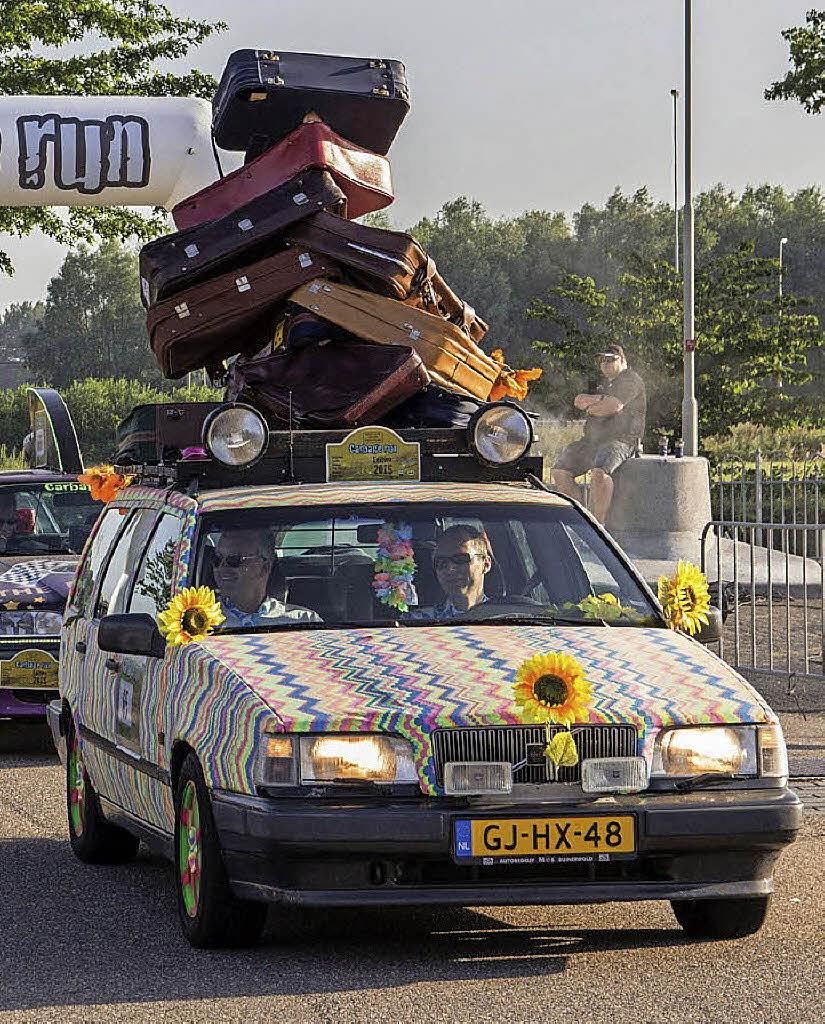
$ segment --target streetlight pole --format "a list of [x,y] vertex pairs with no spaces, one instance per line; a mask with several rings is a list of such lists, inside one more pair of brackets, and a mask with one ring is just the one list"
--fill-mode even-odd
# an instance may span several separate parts
[[674,260],[674,268],[677,274],[679,269],[679,219],[678,196],[678,121],[677,104],[679,93],[678,89],[674,88],[670,92],[673,99],[673,114],[674,172],[673,176],[674,184],[674,235],[675,239]]
[[778,314],[781,318],[782,312],[781,302],[783,295],[783,250],[788,241],[788,237],[781,237],[779,244],[779,272],[778,295],[780,302]]
[[695,396],[695,351],[694,282],[694,238],[692,173],[692,0],[685,0],[685,99],[684,112],[685,134],[684,160],[685,168],[684,243],[684,292],[682,433],[685,455],[695,457],[698,453],[698,408]]

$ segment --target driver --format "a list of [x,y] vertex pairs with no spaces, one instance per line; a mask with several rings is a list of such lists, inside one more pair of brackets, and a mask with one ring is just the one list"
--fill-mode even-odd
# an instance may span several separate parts
[[435,575],[445,595],[445,600],[437,605],[412,610],[407,617],[413,620],[430,619],[435,620],[455,618],[487,600],[484,590],[485,577],[492,567],[492,560],[486,535],[470,525],[459,524],[450,527],[441,534],[438,540],[433,560]]
[[216,546],[214,565],[215,583],[225,620],[222,625],[226,628],[284,623],[291,621],[322,622],[321,617],[312,609],[286,603],[286,588],[283,584],[283,597],[269,596],[267,592],[273,570],[278,573],[276,557],[265,531],[253,529],[235,529],[224,532]]

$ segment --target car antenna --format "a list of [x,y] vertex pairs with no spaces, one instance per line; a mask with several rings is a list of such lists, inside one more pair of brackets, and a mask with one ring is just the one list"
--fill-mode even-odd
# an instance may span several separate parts
[[289,452],[290,480],[294,482],[295,478],[294,469],[294,445],[293,402],[293,393],[291,389],[289,390],[288,411],[289,439]]

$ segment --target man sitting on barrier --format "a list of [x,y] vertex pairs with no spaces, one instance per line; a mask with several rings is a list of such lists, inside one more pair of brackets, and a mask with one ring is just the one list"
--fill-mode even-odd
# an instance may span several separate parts
[[580,501],[582,495],[574,479],[590,470],[594,515],[601,523],[605,523],[613,495],[614,485],[612,475],[622,463],[633,455],[636,443],[644,435],[646,410],[645,386],[641,376],[629,369],[622,345],[612,344],[599,354],[600,380],[591,393],[580,393],[574,400],[575,408],[586,413],[584,436],[567,447],[553,467],[552,477],[555,487],[565,494]]
[[[222,628],[235,628],[244,626],[271,625],[293,621],[321,622],[321,618],[314,610],[298,605],[287,604],[287,584],[280,571],[272,545],[265,531],[253,529],[226,530],[216,545],[214,563],[214,577],[222,611],[225,617]],[[280,594],[271,594],[272,590],[279,590]]]

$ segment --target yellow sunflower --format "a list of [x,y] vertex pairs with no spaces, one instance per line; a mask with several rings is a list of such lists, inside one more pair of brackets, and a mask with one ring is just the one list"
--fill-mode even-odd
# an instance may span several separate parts
[[591,696],[591,684],[585,679],[583,667],[572,657],[561,653],[554,652],[546,654],[537,654],[523,663],[516,673],[516,681],[513,685],[515,701],[522,709],[526,715],[538,721],[568,724],[583,715]]
[[186,588],[173,598],[165,611],[158,615],[158,627],[170,645],[181,645],[204,638],[225,620],[214,591],[210,587],[203,586],[198,588]]
[[667,620],[673,629],[682,629],[691,635],[699,631],[701,624],[707,624],[710,601],[706,577],[699,568],[691,563],[680,560],[675,573],[672,577],[661,575],[658,582],[658,596]]

